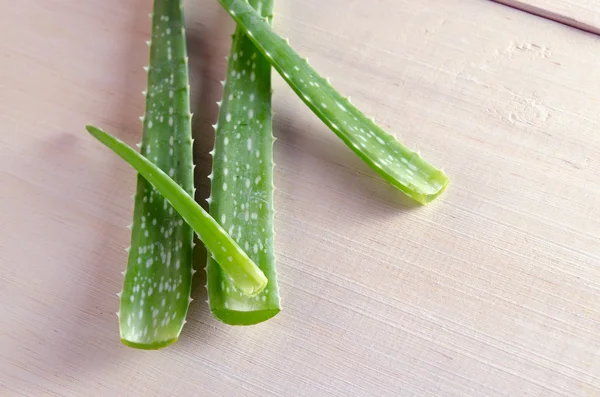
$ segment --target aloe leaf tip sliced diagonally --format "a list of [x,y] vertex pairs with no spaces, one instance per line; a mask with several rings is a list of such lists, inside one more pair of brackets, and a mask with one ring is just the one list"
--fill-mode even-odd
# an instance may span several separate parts
[[417,153],[410,150],[404,146],[394,137],[384,131],[332,87],[328,80],[322,77],[310,66],[307,61],[299,56],[286,40],[276,34],[266,19],[256,12],[246,0],[218,0],[225,10],[233,17],[237,24],[248,36],[265,57],[309,108],[352,150],[388,182],[420,203],[427,204],[440,195],[447,187],[448,179],[444,173],[427,162]]
[[[218,121],[215,130],[215,147],[213,152],[213,166],[210,205],[210,213],[245,250],[266,275],[269,281],[264,291],[252,298],[240,294],[223,271],[209,258],[207,266],[207,287],[211,312],[222,322],[232,325],[250,325],[264,321],[276,315],[280,310],[280,302],[275,265],[273,219],[273,144],[271,98],[271,66],[238,26],[233,39]],[[271,16],[274,0],[251,0],[250,4],[267,17]]]

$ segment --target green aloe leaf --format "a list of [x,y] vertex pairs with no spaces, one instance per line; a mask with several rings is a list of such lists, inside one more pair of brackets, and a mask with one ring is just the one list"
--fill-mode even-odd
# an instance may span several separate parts
[[[123,290],[120,294],[119,326],[122,342],[129,346],[145,349],[158,349],[176,341],[184,324],[190,300],[191,282],[193,272],[192,265],[193,232],[172,207],[150,183],[138,175],[134,207],[131,242]],[[181,0],[155,0],[151,16],[152,32],[149,42],[150,60],[146,70],[148,74],[145,115],[141,118],[143,122],[143,135],[140,148],[143,155],[171,176],[175,182],[188,194],[193,194],[193,175],[191,122],[186,45]]]
[[256,47],[311,110],[352,150],[387,181],[418,202],[424,204],[428,203],[440,195],[449,183],[445,174],[422,159],[419,154],[408,149],[395,138],[384,131],[355,107],[332,87],[328,80],[323,78],[308,64],[307,60],[300,57],[287,41],[279,36],[273,31],[266,18],[262,16],[245,0],[217,0],[233,18],[237,24],[252,41]]
[[[207,287],[211,311],[219,320],[232,325],[251,325],[268,319],[280,312],[280,303],[275,265],[273,219],[273,144],[271,98],[271,66],[243,32],[241,28],[237,28],[233,39],[218,122],[215,127],[216,137],[213,155],[213,167],[210,206],[210,213],[249,255],[266,275],[269,281],[264,291],[253,297],[244,296],[240,292],[214,260],[209,258],[207,266]],[[271,17],[273,0],[251,0],[250,4],[261,11],[262,16]]]

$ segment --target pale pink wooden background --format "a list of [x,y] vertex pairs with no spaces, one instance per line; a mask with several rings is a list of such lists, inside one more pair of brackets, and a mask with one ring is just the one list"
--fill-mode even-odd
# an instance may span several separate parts
[[[119,344],[116,315],[129,235],[135,172],[84,133],[84,124],[94,122],[132,144],[139,140],[147,51],[149,0],[0,1],[0,396],[600,396],[600,78],[598,37],[486,0],[307,1],[277,0],[275,28],[361,108],[451,176],[452,185],[441,199],[428,207],[415,207],[368,169],[304,107],[279,78],[275,78],[276,189],[276,249],[284,310],[273,320],[252,328],[230,328],[213,320],[204,302],[201,276],[180,342],[160,352],[139,352]],[[200,194],[205,193],[211,125],[214,121],[233,24],[214,0],[186,1]]]

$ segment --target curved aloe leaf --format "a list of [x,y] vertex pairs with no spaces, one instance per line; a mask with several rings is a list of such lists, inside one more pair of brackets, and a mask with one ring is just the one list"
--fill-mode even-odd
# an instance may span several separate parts
[[186,223],[194,230],[218,263],[240,291],[249,296],[253,296],[261,292],[267,284],[267,280],[263,273],[217,222],[203,209],[194,201],[193,197],[184,190],[162,170],[123,142],[109,134],[93,126],[86,126],[89,133],[112,150],[135,169],[149,182],[154,186],[157,190],[173,207],[181,216]]
[[[273,245],[273,145],[271,99],[271,67],[239,27],[233,40],[218,122],[215,127],[216,137],[213,155],[213,170],[210,205],[210,213],[246,251],[268,278],[268,285],[262,293],[251,298],[241,294],[214,260],[209,258],[207,266],[207,287],[211,311],[222,322],[233,325],[247,325],[259,323],[272,317],[280,311],[280,306]],[[274,0],[251,0],[251,4],[266,16],[271,16]]]
[[288,84],[313,112],[364,161],[387,181],[420,203],[426,204],[441,194],[449,183],[445,174],[422,159],[420,155],[403,146],[396,138],[388,134],[362,113],[340,94],[303,59],[295,51],[287,42],[273,31],[267,20],[254,10],[246,0],[218,0],[219,2]]

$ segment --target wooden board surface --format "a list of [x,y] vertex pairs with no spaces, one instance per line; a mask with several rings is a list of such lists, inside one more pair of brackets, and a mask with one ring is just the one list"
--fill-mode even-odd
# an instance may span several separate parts
[[600,34],[600,3],[596,0],[493,0],[500,3],[552,20],[595,34]]
[[[178,344],[157,352],[136,351],[119,344],[116,314],[129,236],[135,173],[82,130],[85,122],[97,123],[132,144],[139,140],[147,50],[149,1],[5,1],[1,15],[0,86],[0,394],[6,396],[600,396],[600,82],[599,38],[491,2],[475,0],[408,0],[363,2],[279,0],[274,27],[361,108],[433,163],[444,167],[453,183],[442,198],[428,207],[416,207],[369,170],[298,100],[279,78],[275,78],[276,144],[276,249],[284,311],[270,322],[244,329],[220,325],[208,312],[199,271],[188,323]],[[186,1],[193,94],[199,196],[206,196],[211,136],[233,24],[213,0]]]

